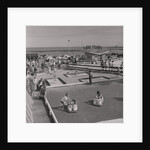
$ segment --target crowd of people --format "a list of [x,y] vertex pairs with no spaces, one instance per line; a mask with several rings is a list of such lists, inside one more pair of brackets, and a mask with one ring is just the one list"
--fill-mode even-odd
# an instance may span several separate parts
[[38,58],[34,58],[30,59],[27,58],[26,67],[26,88],[29,93],[31,97],[35,97],[37,92],[38,92],[41,97],[45,95],[46,88],[48,85],[49,84],[46,79],[41,78],[40,80],[37,80],[37,69],[39,66],[39,60]]
[[39,62],[39,66],[40,66],[43,72],[50,73],[55,71],[56,73],[56,68],[59,70],[61,67],[62,62],[61,59],[56,58],[52,58],[46,57],[45,58],[41,58]]
[[42,71],[40,72],[44,72],[48,74],[52,74],[53,76],[54,81],[56,81],[57,77],[56,73],[56,69],[60,70],[59,69],[61,68],[62,60],[58,58],[54,58],[49,56],[40,56],[38,57],[26,58],[26,86],[29,93],[32,97],[34,97],[36,92],[38,91],[42,94],[40,95],[44,95],[44,91],[46,90],[46,86],[49,84],[51,84],[45,79],[39,79],[41,80],[37,81],[37,71],[38,69]]
[[[90,63],[93,64],[100,64],[101,67],[111,67],[109,68],[117,66],[113,64],[115,63],[114,62],[119,60],[119,62],[121,58],[118,57],[118,56],[114,58],[112,57],[114,56],[107,56],[106,59],[104,59],[98,60],[98,58],[93,56]],[[121,65],[117,67],[123,67]]]
[[47,57],[36,57],[32,58],[26,58],[26,86],[29,93],[33,98],[37,92],[38,91],[42,97],[43,94],[44,96],[44,91],[46,90],[46,86],[48,86],[51,84],[45,79],[40,79],[38,82],[37,79],[37,71],[40,67],[41,69],[41,71],[46,73],[53,74],[53,78],[55,82],[57,77],[56,74],[56,68],[59,69],[60,69],[62,63],[60,59],[51,58]]
[[26,86],[27,90],[32,98],[36,97],[36,96],[40,98],[44,97],[47,85],[48,86],[49,86],[49,82],[45,79],[42,78],[37,81],[35,74],[32,72],[30,73],[29,71],[28,74],[26,77]]

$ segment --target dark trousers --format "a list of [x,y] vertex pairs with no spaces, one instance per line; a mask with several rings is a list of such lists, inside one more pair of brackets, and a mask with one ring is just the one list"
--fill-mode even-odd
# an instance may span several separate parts
[[89,82],[91,85],[92,81],[91,77],[89,77],[89,78]]

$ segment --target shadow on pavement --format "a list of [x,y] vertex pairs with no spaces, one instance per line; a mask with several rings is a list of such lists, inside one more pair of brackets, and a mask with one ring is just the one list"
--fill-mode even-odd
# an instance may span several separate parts
[[95,105],[93,104],[93,100],[88,100],[90,101],[83,102],[89,105],[91,105],[97,107],[101,107],[97,105]]
[[114,99],[118,101],[123,101],[123,97],[115,97],[112,99]]
[[88,104],[89,105],[93,105],[93,100],[89,100],[84,102],[84,103]]
[[64,112],[68,112],[64,109],[62,109],[62,106],[55,106],[57,107],[52,107],[52,109],[57,110]]
[[60,106],[55,106],[57,107],[52,107],[52,109],[61,110],[62,110],[62,107]]

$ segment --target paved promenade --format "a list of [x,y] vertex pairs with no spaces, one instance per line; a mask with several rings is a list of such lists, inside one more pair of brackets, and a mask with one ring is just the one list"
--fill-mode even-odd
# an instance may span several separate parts
[[27,117],[26,115],[27,121],[25,122],[32,123],[50,123],[51,121],[48,115],[46,107],[44,105],[43,100],[41,100],[35,97],[36,98],[30,98],[32,97],[28,94],[27,90],[26,93],[27,91],[26,96],[27,94],[26,98],[26,102],[27,108],[26,113],[27,111]]
[[[47,88],[47,98],[59,122],[88,122],[86,123],[93,122],[97,122],[109,120],[113,119],[122,118],[123,116],[123,103],[122,92],[121,92],[123,87],[122,84],[122,79],[123,79],[122,75],[118,75],[107,73],[94,72],[93,74],[93,78],[92,80],[94,84],[90,86],[87,72],[83,71],[77,71],[77,74],[75,74],[75,70],[67,70],[59,69],[61,70],[56,70],[56,80],[53,79],[53,72],[47,73],[38,73],[37,76],[37,81],[41,78],[47,79],[50,83],[52,85]],[[71,96],[76,97],[78,94],[77,99],[80,99],[79,104],[79,108],[80,108],[79,112],[73,115],[63,112],[58,108],[60,104],[60,97],[61,97],[68,91],[70,91],[73,95]],[[34,122],[39,123],[47,123],[52,122],[48,116],[48,112],[45,107],[43,101],[38,99],[39,98],[35,98],[33,99],[34,103],[33,114],[34,118]],[[104,107],[100,108],[93,107],[92,105],[86,105],[88,104],[88,100],[90,100],[90,96],[95,96],[95,93],[99,88],[102,89],[102,93],[103,93],[106,99],[106,103]],[[122,95],[115,95],[115,94],[116,88],[119,94],[120,93]],[[88,114],[87,112],[93,112],[93,115]],[[113,85],[117,87],[112,87],[109,85]],[[82,119],[84,114],[86,118]],[[112,98],[111,96],[111,92],[113,93]],[[87,96],[84,94],[82,93],[87,93]],[[114,84],[114,81],[116,81],[116,84]],[[110,100],[113,99],[116,98],[116,100]],[[114,92],[112,92],[114,88]],[[86,98],[88,96],[89,99]],[[119,101],[117,100],[119,97]],[[114,109],[112,106],[114,105]],[[100,116],[97,114],[101,114]],[[67,120],[64,118],[68,118]],[[60,87],[65,86],[62,88]],[[113,104],[111,107],[112,102]],[[73,85],[78,85],[76,86]],[[86,107],[84,108],[81,107]],[[86,110],[89,109],[88,111]]]

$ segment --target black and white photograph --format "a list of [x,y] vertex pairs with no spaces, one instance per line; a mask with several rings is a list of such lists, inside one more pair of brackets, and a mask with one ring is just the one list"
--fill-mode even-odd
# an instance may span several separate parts
[[26,122],[29,123],[123,123],[123,26],[26,26],[26,107]]
[[93,143],[106,142],[142,142],[142,120],[143,116],[142,85],[142,8],[56,8],[42,7],[40,8],[8,8],[8,79],[8,100],[7,104],[8,114],[8,142],[39,142],[43,143],[48,142],[89,142]]

